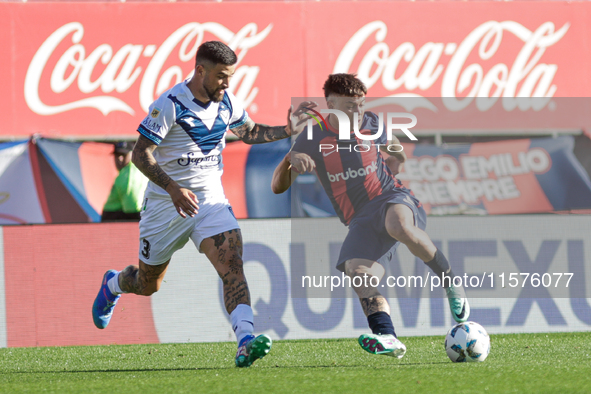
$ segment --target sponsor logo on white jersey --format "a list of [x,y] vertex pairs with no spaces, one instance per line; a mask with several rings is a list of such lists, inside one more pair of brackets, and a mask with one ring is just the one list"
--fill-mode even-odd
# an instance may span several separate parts
[[187,154],[182,156],[181,158],[176,161],[181,166],[185,167],[190,165],[201,166],[206,165],[208,166],[215,165],[217,166],[220,161],[220,155],[212,155],[204,157],[195,157],[195,152],[188,152]]
[[141,124],[149,130],[150,130],[158,134],[160,134],[162,129],[162,125],[158,124],[158,123],[153,121],[146,117],[142,122]]

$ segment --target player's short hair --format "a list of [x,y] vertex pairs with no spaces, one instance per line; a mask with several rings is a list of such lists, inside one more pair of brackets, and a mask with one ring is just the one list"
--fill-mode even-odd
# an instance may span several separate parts
[[219,41],[209,41],[200,45],[196,54],[196,65],[204,65],[204,63],[216,64],[233,65],[237,63],[237,56],[233,50],[225,44]]
[[367,89],[363,82],[357,78],[357,74],[338,73],[340,74],[331,74],[325,82],[323,87],[325,98],[328,98],[330,94],[335,94],[343,96],[363,96],[367,93]]

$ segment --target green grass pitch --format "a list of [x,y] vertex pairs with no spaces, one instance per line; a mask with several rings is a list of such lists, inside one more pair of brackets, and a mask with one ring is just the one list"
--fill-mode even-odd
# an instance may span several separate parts
[[413,337],[401,338],[409,350],[403,359],[371,355],[360,348],[355,339],[323,340],[276,341],[270,354],[247,369],[234,368],[235,343],[219,343],[27,348],[0,348],[0,393],[31,392],[80,393],[281,393],[444,393],[591,393],[591,333],[578,333],[491,335],[491,354],[484,363],[451,363],[443,347],[444,337]]

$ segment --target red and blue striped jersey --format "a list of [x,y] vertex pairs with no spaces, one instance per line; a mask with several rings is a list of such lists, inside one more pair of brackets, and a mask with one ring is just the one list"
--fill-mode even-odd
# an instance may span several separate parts
[[[293,147],[292,151],[308,154],[315,162],[317,175],[335,210],[342,222],[348,225],[357,212],[366,204],[378,196],[393,193],[397,189],[404,189],[400,181],[393,176],[379,150],[379,144],[383,145],[387,143],[386,128],[383,127],[382,135],[377,139],[372,141],[361,140],[352,131],[348,140],[338,140],[338,131],[333,128],[326,122],[329,129],[315,125],[312,130],[312,138],[308,140],[308,134],[305,130],[297,138]],[[377,115],[370,112],[365,112],[359,133],[366,135],[377,134],[379,125],[379,119]]]

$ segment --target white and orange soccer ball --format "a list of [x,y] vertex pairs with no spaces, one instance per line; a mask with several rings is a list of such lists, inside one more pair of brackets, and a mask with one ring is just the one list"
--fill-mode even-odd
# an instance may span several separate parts
[[467,321],[469,322],[460,323],[451,328],[446,335],[445,344],[446,353],[452,362],[481,362],[486,359],[490,351],[490,337],[482,326],[475,322]]

